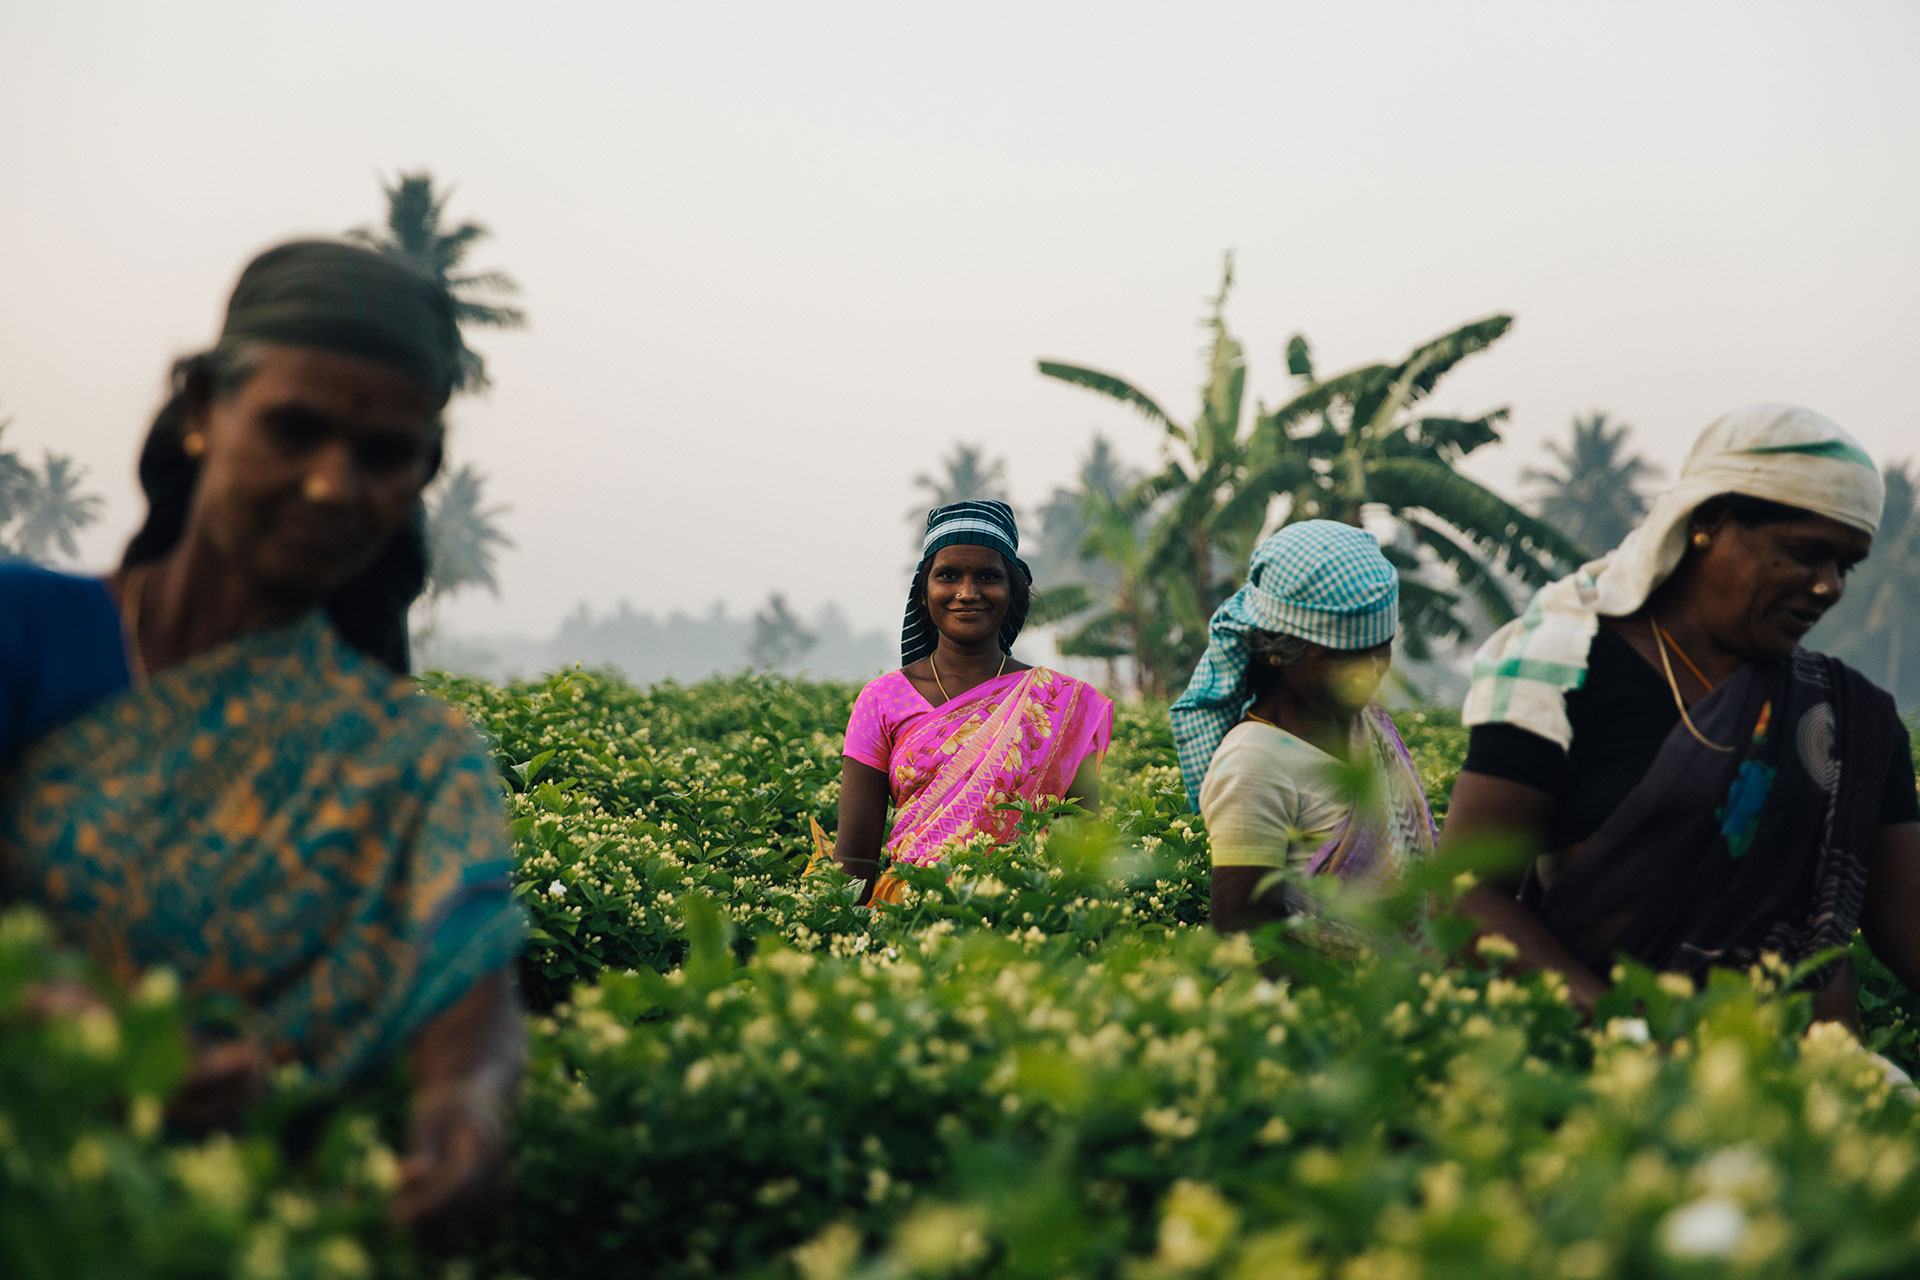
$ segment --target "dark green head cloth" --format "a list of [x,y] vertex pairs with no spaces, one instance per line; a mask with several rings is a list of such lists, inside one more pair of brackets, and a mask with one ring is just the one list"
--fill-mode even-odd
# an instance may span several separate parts
[[290,242],[265,251],[244,269],[231,297],[220,341],[257,341],[319,349],[369,359],[418,378],[444,402],[454,387],[460,348],[453,301],[445,288],[407,260],[348,243],[315,240]]

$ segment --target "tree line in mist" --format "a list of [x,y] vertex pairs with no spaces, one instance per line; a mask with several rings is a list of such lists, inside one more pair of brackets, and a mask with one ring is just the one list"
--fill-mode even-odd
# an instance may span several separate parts
[[[1310,517],[1342,520],[1374,530],[1402,577],[1401,653],[1412,693],[1445,697],[1458,683],[1464,650],[1514,614],[1534,589],[1613,547],[1642,515],[1662,474],[1630,446],[1631,428],[1600,411],[1576,420],[1521,477],[1526,490],[1516,501],[1459,473],[1456,463],[1499,440],[1510,415],[1504,406],[1460,418],[1430,407],[1442,378],[1509,332],[1512,316],[1490,315],[1439,335],[1400,357],[1322,374],[1305,335],[1294,334],[1280,352],[1294,386],[1277,405],[1247,401],[1247,353],[1226,318],[1235,276],[1230,255],[1202,325],[1208,341],[1195,408],[1175,413],[1127,378],[1091,365],[1041,359],[1038,372],[1132,409],[1159,443],[1156,466],[1141,473],[1096,434],[1074,478],[1024,515],[1037,587],[1033,623],[1050,629],[1063,657],[1104,665],[1109,683],[1159,697],[1178,692],[1205,645],[1208,617],[1237,586],[1255,543],[1279,524]],[[422,657],[495,675],[523,674],[573,661],[618,666],[639,681],[755,666],[857,679],[892,664],[890,637],[855,631],[835,606],[803,618],[776,592],[750,617],[645,614],[625,605],[600,617],[581,606],[549,640],[465,641],[439,633],[440,604],[476,586],[498,595],[497,554],[513,544],[480,470],[450,465],[427,491],[431,577],[416,618]],[[1876,546],[1813,641],[1890,688],[1904,707],[1920,704],[1920,473],[1907,461],[1886,467],[1887,507]],[[484,358],[464,341],[469,329],[524,327],[518,284],[505,271],[469,267],[469,255],[490,234],[482,223],[447,218],[449,192],[422,171],[383,185],[385,221],[348,232],[350,238],[423,267],[453,294],[463,339],[457,390],[472,394],[489,386]],[[10,448],[0,416],[0,557],[69,562],[104,505],[71,457],[48,451],[37,466]],[[906,515],[916,540],[926,508],[971,497],[1009,500],[1006,462],[959,442],[934,470],[915,477],[919,502]]]

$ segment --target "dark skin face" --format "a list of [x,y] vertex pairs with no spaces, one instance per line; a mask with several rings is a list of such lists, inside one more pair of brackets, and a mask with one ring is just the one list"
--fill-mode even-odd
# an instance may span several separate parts
[[[1723,674],[1750,660],[1781,660],[1790,655],[1820,618],[1841,599],[1848,574],[1870,552],[1871,535],[1827,517],[1809,515],[1800,519],[1748,527],[1729,519],[1691,526],[1688,557],[1648,605],[1648,612],[1679,639],[1678,626],[1694,631],[1697,646],[1718,657]],[[1698,547],[1696,535],[1705,536],[1706,547]]]
[[400,527],[438,464],[441,435],[436,398],[427,387],[408,375],[372,361],[299,347],[269,346],[248,381],[229,395],[215,397],[189,417],[188,428],[205,440],[201,472],[182,549],[203,548],[261,595],[308,608],[367,568]]
[[941,648],[966,653],[982,652],[989,648],[998,651],[998,633],[1011,604],[1012,590],[1004,557],[990,548],[977,546],[952,546],[937,551],[928,573],[925,598],[928,611],[941,637]]

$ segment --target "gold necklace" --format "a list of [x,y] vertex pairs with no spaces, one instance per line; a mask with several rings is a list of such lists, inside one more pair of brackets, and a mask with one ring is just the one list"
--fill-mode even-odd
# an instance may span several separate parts
[[1714,743],[1703,735],[1692,721],[1685,703],[1678,689],[1667,647],[1660,628],[1656,624],[1653,628],[1656,645],[1662,661],[1662,666],[1682,722],[1692,737],[1701,745],[1714,752],[1722,754],[1735,754],[1737,747]]
[[[944,702],[951,701],[951,697],[944,688],[934,655],[929,653],[928,660]],[[1010,655],[1003,651],[1003,657],[999,668],[992,679],[996,679],[1003,674]]]
[[120,604],[123,627],[123,643],[128,664],[135,686],[147,683],[147,671],[140,645],[139,623],[144,587],[151,565],[149,561],[128,569],[123,577]]
[[1244,718],[1251,721],[1272,727],[1278,729],[1282,728],[1273,721],[1249,711],[1244,713]]
[[1708,679],[1702,671],[1690,658],[1685,651],[1670,634],[1663,629],[1657,621],[1649,617],[1649,624],[1657,634],[1672,650],[1682,663],[1708,692],[1712,692],[1716,683]]

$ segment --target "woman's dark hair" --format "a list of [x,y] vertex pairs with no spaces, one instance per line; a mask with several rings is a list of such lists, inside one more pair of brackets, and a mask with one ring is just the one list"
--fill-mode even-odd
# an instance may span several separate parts
[[[183,536],[201,463],[183,447],[190,410],[238,391],[257,367],[257,348],[241,342],[178,360],[172,371],[168,397],[148,431],[139,460],[138,477],[149,504],[146,519],[129,543],[122,561],[123,569],[156,560],[176,547]],[[323,601],[335,629],[345,642],[401,675],[411,670],[407,619],[409,608],[425,587],[429,566],[424,505],[416,502],[412,517],[390,540],[372,565]]]
[[1725,493],[1710,498],[1698,506],[1690,519],[1691,525],[1711,527],[1730,519],[1735,523],[1748,528],[1815,518],[1813,513],[1797,507],[1743,494]]
[[1305,657],[1313,647],[1310,641],[1284,633],[1252,629],[1246,634],[1249,656],[1246,677],[1249,689],[1255,701],[1267,696],[1283,680],[1283,669]]
[[[1023,629],[1031,610],[1032,590],[1028,577],[1003,554],[997,552],[1008,581],[1010,595],[1008,611],[1001,627],[1003,634],[1010,630],[1015,634]],[[934,557],[928,556],[916,571],[912,581],[912,598],[924,612],[927,605],[927,588]]]

